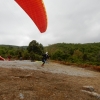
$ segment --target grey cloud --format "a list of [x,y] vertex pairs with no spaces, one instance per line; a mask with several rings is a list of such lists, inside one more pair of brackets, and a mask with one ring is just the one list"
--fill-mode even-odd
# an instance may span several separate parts
[[28,45],[28,44],[31,40],[35,40],[44,45],[52,44],[61,42],[70,43],[82,43],[95,42],[99,42],[100,38],[100,0],[44,0],[44,3],[46,8],[48,19],[48,25],[47,30],[46,32],[41,34],[38,29],[34,23],[24,11],[18,6],[14,0],[8,0],[10,1],[5,0],[1,0],[0,3],[1,10],[0,11],[0,44],[4,44],[23,45]]

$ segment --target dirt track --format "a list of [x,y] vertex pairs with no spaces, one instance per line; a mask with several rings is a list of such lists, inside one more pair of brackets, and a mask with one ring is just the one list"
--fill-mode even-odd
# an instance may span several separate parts
[[55,63],[49,62],[44,65],[44,67],[41,67],[42,62],[40,61],[33,62],[27,61],[1,61],[0,63],[0,67],[9,68],[18,68],[22,69],[37,70],[44,71],[54,73],[65,74],[75,76],[89,77],[93,77],[100,76],[100,73],[84,69],[85,68],[80,68],[73,66],[75,67],[71,66],[68,66]]
[[81,68],[71,66],[67,66],[55,63],[50,63],[52,62],[46,63],[44,67],[41,67],[41,63],[43,62],[35,61],[37,62],[23,61],[1,61],[0,64],[0,100],[99,100],[99,99],[85,93],[81,92],[83,86],[93,86],[96,92],[99,93],[100,93],[100,73],[91,71]]

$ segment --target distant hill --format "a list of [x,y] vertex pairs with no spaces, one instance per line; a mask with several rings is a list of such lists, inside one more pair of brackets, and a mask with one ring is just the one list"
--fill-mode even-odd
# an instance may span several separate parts
[[50,51],[52,50],[54,52],[56,50],[64,50],[75,49],[73,50],[79,49],[83,50],[84,49],[90,49],[94,50],[97,49],[95,50],[100,51],[100,42],[97,43],[93,42],[95,43],[83,43],[85,44],[77,43],[60,43],[52,44],[48,46],[45,47],[45,50]]
[[29,46],[22,46],[10,45],[1,44],[0,47],[8,47],[19,48],[27,48]]

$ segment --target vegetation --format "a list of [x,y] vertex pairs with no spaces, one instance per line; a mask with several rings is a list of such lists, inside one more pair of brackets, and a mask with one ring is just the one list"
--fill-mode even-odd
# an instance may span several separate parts
[[29,54],[32,61],[37,60],[41,60],[41,56],[44,52],[44,49],[42,44],[40,44],[34,40],[30,42],[28,47],[27,48]]
[[9,56],[13,59],[18,59],[21,55],[22,57],[22,51],[24,53],[25,52],[27,47],[23,47],[22,45],[22,47],[9,45],[0,45],[0,56],[4,57],[5,59]]
[[34,40],[30,42],[29,45],[30,46],[18,46],[4,45],[0,45],[0,56],[4,57],[6,60],[10,55],[11,59],[18,59],[23,60],[21,59],[25,60],[29,60],[30,59],[32,61],[37,60],[41,60],[41,56],[43,52],[44,54],[44,48],[42,44],[40,44]]
[[28,46],[24,46],[18,47],[20,46],[3,45],[0,46],[0,55],[5,58],[6,58],[10,55],[12,59],[20,59],[20,57],[21,57],[26,60],[29,59],[33,60],[31,61],[37,60],[41,60],[41,55],[46,51],[48,51],[50,56],[50,58],[51,60],[62,61],[68,64],[73,64],[75,63],[81,65],[79,64],[83,65],[81,64],[93,65],[100,66],[100,43],[92,43],[80,44],[68,43],[70,44],[66,43],[61,43],[53,44],[45,47],[44,48],[42,44],[40,44],[35,40],[34,40],[30,42]]
[[82,64],[96,65],[100,65],[100,43],[94,43],[78,44],[74,44],[68,43],[70,44],[64,43],[56,43],[58,44],[53,44],[46,47],[45,46],[46,51],[47,49],[51,57],[51,59],[61,61],[73,63]]

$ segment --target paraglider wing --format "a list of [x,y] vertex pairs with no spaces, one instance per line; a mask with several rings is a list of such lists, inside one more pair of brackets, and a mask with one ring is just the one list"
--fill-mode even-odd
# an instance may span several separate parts
[[4,58],[0,56],[0,62],[2,59],[2,61],[6,60]]
[[46,31],[47,27],[47,17],[46,12],[43,1],[41,0],[15,0],[24,11],[26,12],[36,25],[40,31],[42,33]]

